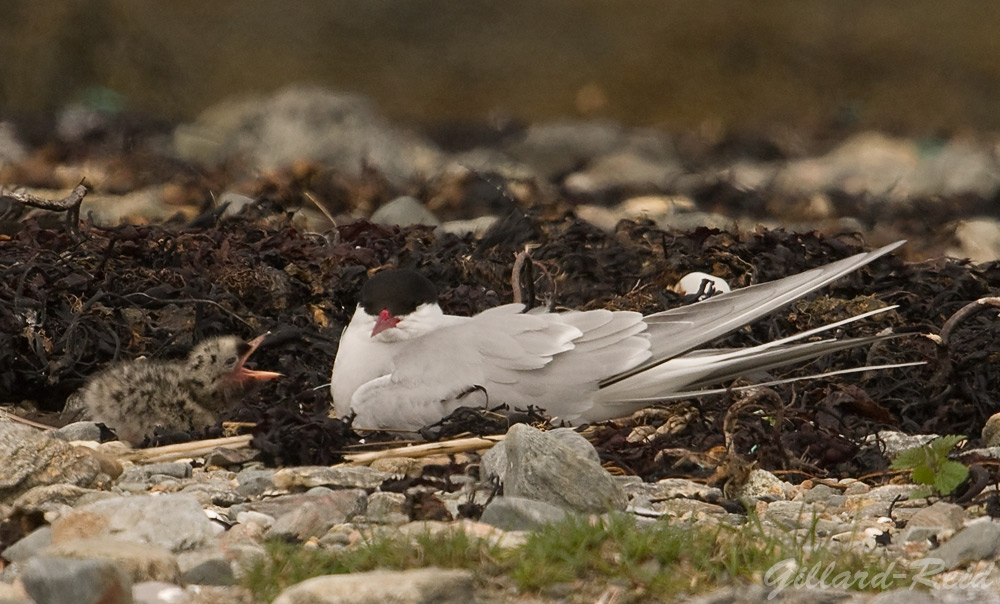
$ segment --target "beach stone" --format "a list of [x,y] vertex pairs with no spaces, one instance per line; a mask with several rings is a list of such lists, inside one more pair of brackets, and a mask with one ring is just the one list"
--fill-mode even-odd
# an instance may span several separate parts
[[[553,430],[546,431],[547,438],[559,443],[570,449],[583,458],[588,459],[599,465],[600,461],[599,455],[591,443],[584,437],[571,428],[558,428]],[[502,483],[504,482],[508,463],[505,441],[501,441],[483,454],[481,462],[484,476],[494,476]]]
[[97,423],[89,421],[80,421],[68,424],[52,432],[53,436],[60,437],[68,441],[92,441],[99,442],[101,439],[101,430]]
[[236,491],[239,494],[246,497],[257,497],[261,495],[266,491],[274,488],[274,476],[276,471],[272,469],[244,469],[238,473],[236,479],[238,483]]
[[39,554],[52,543],[52,531],[50,526],[46,525],[38,528],[3,550],[2,557],[9,562],[22,563],[34,556]]
[[466,604],[474,600],[473,576],[470,571],[432,568],[402,571],[389,571],[381,570],[340,575],[326,575],[307,580],[286,589],[274,600],[274,604],[381,604],[385,602],[396,604]]
[[596,120],[587,121],[563,119],[530,125],[524,133],[512,138],[504,149],[512,158],[534,169],[543,179],[550,180],[588,162],[594,158],[620,149],[628,135],[622,125],[610,120]]
[[319,492],[310,492],[278,496],[262,500],[234,505],[229,510],[230,518],[234,519],[238,518],[240,513],[247,511],[259,512],[276,519],[293,511],[304,503],[316,499],[315,503],[323,507],[328,513],[344,522],[349,518],[364,513],[368,495],[364,491],[356,489],[349,489],[334,491],[325,488]]
[[205,458],[205,462],[206,466],[214,466],[228,468],[241,465],[255,459],[260,456],[260,451],[256,449],[236,449],[228,447],[217,447],[210,452]]
[[301,467],[284,468],[275,472],[273,476],[273,483],[276,488],[289,490],[299,487],[309,488],[319,486],[338,488],[373,489],[378,487],[386,480],[391,479],[392,475],[386,472],[381,472],[365,466],[338,467],[316,466],[303,466]]
[[[506,456],[506,463],[503,472],[504,495],[543,501],[571,511],[602,513],[612,510],[625,510],[627,499],[623,490],[594,458],[597,452],[581,454],[580,447],[566,444],[563,437],[553,436],[524,424],[516,424],[509,430],[503,443]],[[588,442],[589,452],[594,449]]]
[[37,486],[57,484],[66,484],[87,488],[100,486],[109,480],[94,452],[83,447],[74,446],[64,440],[30,427],[8,422],[0,422],[0,459],[4,460],[4,472],[0,473],[0,504],[11,502],[22,494]]
[[844,531],[838,530],[841,523],[833,521],[823,517],[823,506],[819,504],[804,503],[799,501],[774,501],[767,504],[763,518],[772,523],[787,530],[794,530],[800,528],[815,526],[818,533],[825,534],[835,534]]
[[26,563],[20,577],[26,591],[37,604],[132,604],[132,582],[125,571],[115,562],[105,559],[93,559],[81,560],[36,556]]
[[149,481],[155,477],[164,476],[180,479],[189,478],[192,476],[192,467],[190,463],[174,462],[163,462],[161,463],[156,463],[133,466],[124,471],[120,478],[121,481],[128,482],[138,482]]
[[995,559],[1000,552],[1000,525],[988,519],[982,519],[967,526],[938,548],[929,553],[927,557],[935,557],[941,560],[946,569],[953,569],[971,561]]
[[985,423],[982,429],[981,435],[985,448],[989,448],[1000,447],[1000,413],[996,413],[989,417]]
[[485,233],[498,221],[498,217],[493,215],[488,215],[464,220],[453,220],[447,221],[442,224],[436,230],[437,233],[446,233],[455,235],[461,237],[469,234],[476,235],[481,235]]
[[480,521],[498,528],[509,531],[514,530],[521,531],[536,530],[546,525],[556,523],[564,519],[567,514],[564,509],[544,502],[518,497],[505,497],[496,497],[484,508]]
[[420,225],[436,227],[441,225],[441,221],[416,198],[409,196],[400,196],[379,207],[371,216],[371,222],[378,224],[406,226]]
[[194,497],[182,494],[169,494],[157,496],[144,495],[107,499],[76,508],[53,524],[53,542],[57,544],[75,539],[103,536],[128,541],[135,541],[161,547],[175,553],[202,547],[211,541],[218,531]]
[[658,491],[657,496],[668,499],[680,498],[695,499],[710,502],[720,501],[724,498],[721,489],[686,479],[674,478],[666,478],[653,483]]
[[800,588],[770,584],[760,585],[751,584],[738,586],[722,587],[700,596],[685,600],[685,604],[766,604],[770,603],[779,604],[861,604],[864,600],[854,599],[854,593],[846,590],[826,589]]
[[840,496],[840,492],[832,487],[822,484],[816,484],[804,493],[802,500],[807,503],[822,503],[826,502],[832,497]]
[[957,242],[955,246],[946,250],[948,255],[957,258],[967,258],[976,263],[990,262],[1000,258],[1000,221],[990,217],[983,217],[958,221],[954,227],[954,238]]
[[25,591],[21,583],[9,584],[0,582],[0,604],[36,604],[28,595]]
[[751,502],[764,499],[786,499],[786,494],[794,488],[789,484],[782,481],[773,474],[761,469],[754,469],[750,473],[745,483],[738,487],[733,497],[739,500]]
[[337,173],[356,178],[361,176],[364,169],[374,170],[394,185],[402,185],[414,177],[435,173],[443,159],[442,153],[429,141],[394,127],[381,115],[367,98],[361,95],[334,92],[311,86],[290,86],[275,92],[225,100],[204,111],[194,123],[181,125],[174,132],[174,148],[182,158],[213,164],[238,155],[262,170],[275,170],[298,161],[309,160],[323,164]]
[[369,522],[384,524],[401,524],[409,521],[408,511],[405,494],[399,493],[377,491],[369,495],[366,514]]
[[[930,594],[925,592],[914,589],[897,589],[881,593],[874,596],[867,604],[941,604],[939,600]],[[980,602],[980,600],[975,600],[975,602]]]
[[247,525],[252,524],[260,526],[265,530],[273,526],[275,518],[267,514],[254,511],[244,511],[237,514],[236,519],[237,523]]
[[41,554],[47,557],[81,559],[104,559],[113,561],[129,575],[131,582],[154,581],[178,582],[181,577],[176,557],[164,548],[141,543],[101,537],[68,541],[51,545]]
[[177,561],[183,583],[186,584],[223,586],[235,584],[235,577],[232,566],[222,549],[215,547],[210,547],[200,550],[180,553],[177,557]]
[[685,172],[676,158],[650,157],[641,152],[630,150],[620,150],[597,158],[587,166],[585,170],[571,174],[564,180],[564,186],[571,195],[593,198],[603,198],[618,191],[637,192],[648,192],[663,191],[669,189],[675,180]]
[[73,507],[100,500],[115,497],[106,491],[82,488],[71,484],[61,483],[35,487],[24,493],[14,500],[13,505],[14,509],[23,512],[39,512],[45,514],[47,520],[53,521],[59,516],[70,511]]
[[914,141],[897,139],[880,133],[864,132],[848,138],[825,155],[789,161],[778,173],[771,184],[783,191],[804,195],[819,191],[838,191],[853,196],[868,195],[884,198],[896,192],[903,181],[911,177],[920,162],[919,151]]
[[933,536],[939,540],[943,540],[962,528],[965,521],[965,510],[960,506],[942,501],[938,501],[928,507],[920,509],[908,520],[905,531],[899,535],[902,542],[911,541],[919,541],[927,539]]
[[132,595],[134,604],[188,604],[192,602],[192,596],[178,585],[157,581],[149,581],[133,584]]
[[253,206],[257,201],[253,198],[234,191],[223,191],[216,201],[216,206],[221,207],[225,205],[225,209],[222,215],[225,217],[238,215],[245,209]]
[[629,511],[641,516],[666,516],[682,520],[692,519],[701,520],[708,518],[721,518],[728,515],[726,509],[719,505],[692,499],[674,498],[665,500],[649,502],[638,502],[644,506],[642,508],[634,503],[629,506]]
[[367,492],[357,489],[332,491],[328,489],[316,488],[317,492],[281,496],[262,501],[233,506],[230,510],[230,516],[234,518],[244,511],[257,511],[276,519],[264,535],[268,538],[272,538],[301,541],[313,536],[320,537],[333,525],[346,522],[355,517],[365,513],[367,502]]
[[6,164],[19,162],[27,158],[28,153],[24,146],[18,137],[14,124],[6,121],[0,121],[0,167]]
[[91,194],[86,196],[81,205],[81,213],[91,217],[98,224],[112,226],[126,221],[133,222],[162,222],[177,216],[190,220],[197,216],[197,210],[191,206],[174,206],[166,203],[165,193],[166,185],[156,184],[145,188],[137,189],[123,195],[101,194]]

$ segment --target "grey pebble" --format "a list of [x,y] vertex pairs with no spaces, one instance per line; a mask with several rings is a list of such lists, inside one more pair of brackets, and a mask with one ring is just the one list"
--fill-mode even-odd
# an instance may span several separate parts
[[101,559],[79,560],[36,556],[25,564],[20,577],[26,591],[37,604],[129,604],[133,603],[132,592],[132,582],[122,568],[112,561]]

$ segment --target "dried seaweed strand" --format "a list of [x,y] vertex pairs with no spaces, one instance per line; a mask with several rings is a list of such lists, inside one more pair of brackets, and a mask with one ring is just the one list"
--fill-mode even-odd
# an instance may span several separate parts
[[985,297],[976,300],[966,305],[952,315],[945,323],[942,327],[940,333],[940,344],[943,346],[948,346],[950,340],[951,334],[957,325],[972,315],[984,309],[988,306],[996,307],[1000,307],[1000,297]]
[[79,223],[80,206],[88,191],[82,181],[65,197],[59,200],[50,200],[25,192],[8,190],[2,191],[2,196],[12,199],[24,205],[52,211],[67,213],[66,222],[68,230],[75,241],[80,240]]

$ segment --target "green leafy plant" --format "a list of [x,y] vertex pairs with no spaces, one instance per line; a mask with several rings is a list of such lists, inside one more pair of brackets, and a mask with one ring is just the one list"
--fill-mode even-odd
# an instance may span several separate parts
[[950,494],[968,477],[969,471],[964,464],[948,459],[948,456],[955,446],[967,438],[962,435],[949,435],[936,438],[923,446],[915,447],[901,451],[893,460],[891,466],[894,470],[911,470],[911,479],[915,484],[927,485],[925,489],[916,492],[910,497],[926,497],[933,494],[944,496]]

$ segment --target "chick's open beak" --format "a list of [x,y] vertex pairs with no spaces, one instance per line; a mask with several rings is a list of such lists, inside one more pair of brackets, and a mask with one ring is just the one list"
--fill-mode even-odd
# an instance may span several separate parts
[[282,374],[276,372],[247,369],[244,364],[261,343],[270,335],[269,331],[246,343],[249,348],[240,358],[236,372],[237,377],[245,379],[251,379],[262,380],[282,377]]

